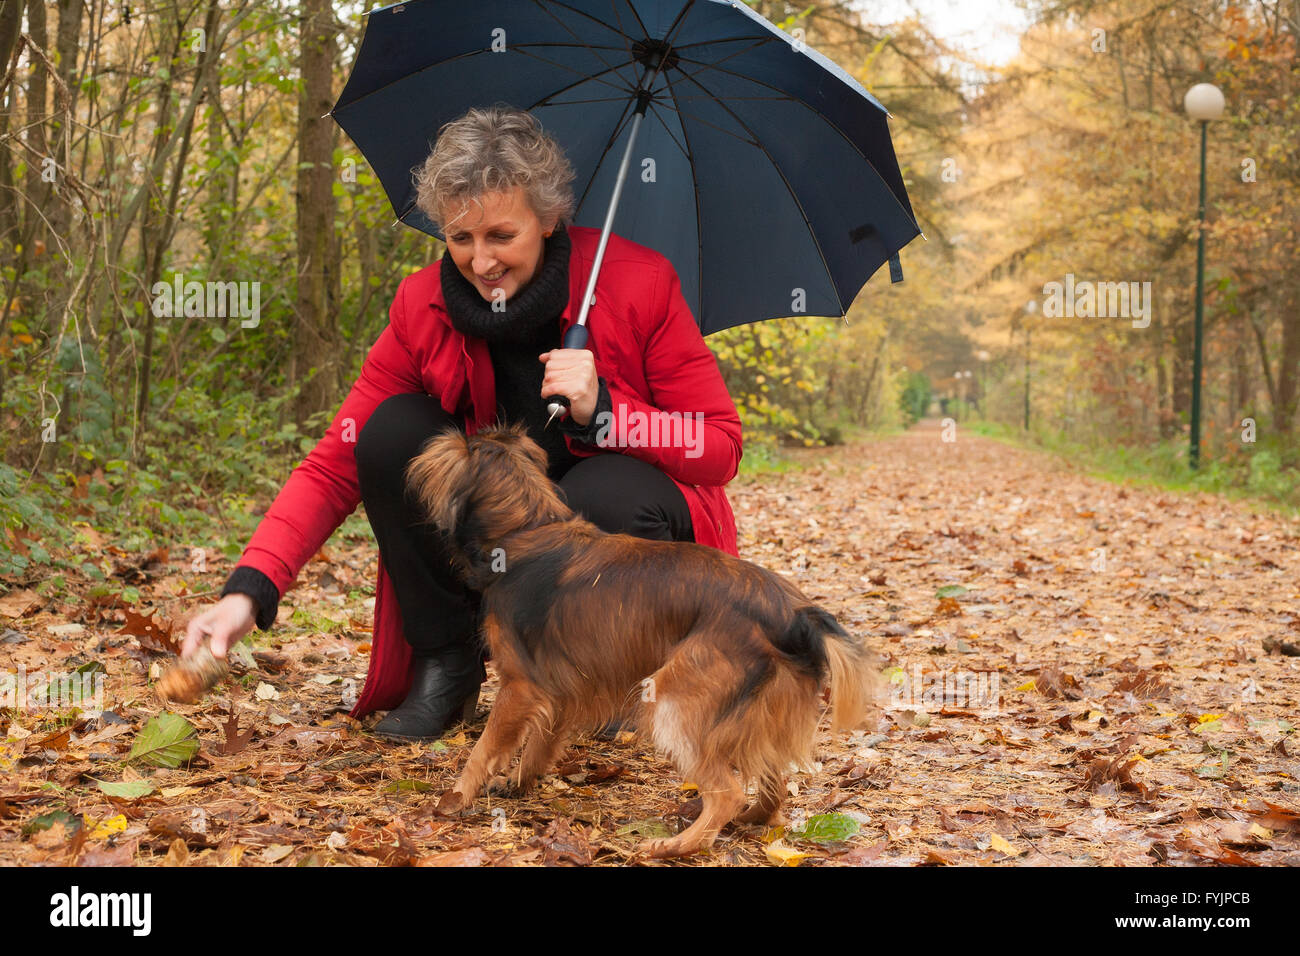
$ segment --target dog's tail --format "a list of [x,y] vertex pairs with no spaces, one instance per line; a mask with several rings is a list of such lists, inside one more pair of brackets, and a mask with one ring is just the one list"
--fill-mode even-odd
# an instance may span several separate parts
[[880,689],[879,667],[875,656],[843,628],[829,611],[815,605],[806,605],[796,609],[791,624],[776,642],[776,646],[808,672],[822,674],[828,671],[832,709],[832,732],[858,727],[862,723],[868,705],[878,697]]

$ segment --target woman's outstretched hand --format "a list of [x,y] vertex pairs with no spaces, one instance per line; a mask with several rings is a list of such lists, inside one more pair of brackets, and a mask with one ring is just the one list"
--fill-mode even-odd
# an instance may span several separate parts
[[210,651],[216,658],[224,659],[230,646],[234,644],[251,631],[255,624],[255,603],[247,594],[231,593],[222,598],[214,605],[191,619],[187,625],[181,656],[188,657],[197,651],[206,636],[210,641]]

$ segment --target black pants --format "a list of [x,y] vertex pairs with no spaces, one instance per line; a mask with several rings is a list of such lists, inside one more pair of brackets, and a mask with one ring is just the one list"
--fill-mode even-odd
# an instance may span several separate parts
[[[453,572],[445,538],[425,520],[403,482],[403,470],[429,437],[447,428],[464,426],[442,409],[437,399],[423,393],[394,395],[377,406],[358,437],[355,453],[361,495],[386,570],[394,585],[403,619],[405,636],[417,657],[435,654],[446,645],[477,640],[476,626],[480,594],[466,587]],[[606,531],[659,540],[694,541],[688,505],[675,483],[654,466],[620,453],[608,453],[582,459],[565,473],[556,485],[571,508]]]

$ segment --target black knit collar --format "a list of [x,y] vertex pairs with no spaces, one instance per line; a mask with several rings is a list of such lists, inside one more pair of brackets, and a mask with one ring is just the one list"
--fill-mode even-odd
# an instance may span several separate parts
[[545,240],[542,266],[528,285],[504,302],[504,311],[494,311],[491,302],[482,297],[475,286],[461,274],[448,252],[441,259],[440,278],[444,301],[452,326],[463,334],[481,339],[489,344],[510,345],[531,343],[557,330],[559,316],[569,301],[569,265],[571,242],[567,229],[560,223],[551,236]]

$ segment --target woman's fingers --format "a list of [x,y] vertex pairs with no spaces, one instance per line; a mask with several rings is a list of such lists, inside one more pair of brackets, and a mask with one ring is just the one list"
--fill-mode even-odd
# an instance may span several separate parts
[[214,606],[191,619],[186,629],[186,636],[182,645],[182,657],[187,657],[194,653],[206,637],[209,641],[211,653],[218,658],[224,658],[229,647],[251,630],[254,624],[252,600],[243,594],[232,594],[226,596]]
[[193,617],[189,622],[186,629],[186,636],[182,645],[182,657],[187,657],[193,654],[200,646],[204,638],[210,634],[211,628],[210,619],[213,611],[209,610]]
[[232,641],[232,629],[226,625],[214,629],[210,642],[210,649],[213,656],[219,659],[225,659],[229,647],[237,638]]
[[593,353],[585,349],[560,349],[542,353],[538,358],[546,364],[542,390],[543,397],[561,393],[572,400],[583,399],[594,394],[598,386]]

